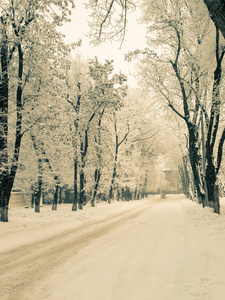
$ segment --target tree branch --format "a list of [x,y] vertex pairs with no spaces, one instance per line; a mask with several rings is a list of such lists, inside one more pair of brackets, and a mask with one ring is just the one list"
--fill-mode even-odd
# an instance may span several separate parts
[[126,134],[125,134],[123,139],[118,143],[118,147],[124,142],[127,137],[129,133],[129,124],[127,124],[128,130]]
[[177,111],[171,103],[170,102],[168,106],[171,107],[172,110],[180,117],[186,121],[186,117],[182,115],[182,114]]
[[180,34],[176,27],[172,25],[171,25],[174,29],[176,33],[178,41],[177,51],[176,55],[175,62],[174,62],[170,60],[170,62],[172,66],[176,76],[178,80],[181,91],[183,102],[183,106],[185,117],[185,119],[186,123],[190,122],[190,116],[188,104],[187,99],[188,99],[186,93],[184,83],[182,79],[181,78],[178,68],[178,61],[181,49],[181,39]]
[[21,133],[21,137],[22,136],[28,131],[39,121],[41,120],[39,119],[41,119],[43,114],[38,118],[27,128]]
[[112,0],[109,6],[109,8],[105,17],[100,25],[99,34],[99,39],[100,39],[102,32],[103,26],[108,18],[109,15],[111,11],[115,0]]
[[223,150],[223,146],[225,138],[225,127],[223,130],[222,136],[221,136],[218,148],[217,161],[216,174],[218,174],[221,164],[222,160]]

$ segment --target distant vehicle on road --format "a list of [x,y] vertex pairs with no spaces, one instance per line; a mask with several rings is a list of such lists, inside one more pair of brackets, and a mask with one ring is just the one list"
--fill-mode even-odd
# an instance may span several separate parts
[[165,199],[166,197],[166,195],[163,191],[160,196],[162,198],[160,199]]

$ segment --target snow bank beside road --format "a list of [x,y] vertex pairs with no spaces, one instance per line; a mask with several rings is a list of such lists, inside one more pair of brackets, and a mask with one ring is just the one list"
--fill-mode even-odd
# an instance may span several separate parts
[[[34,208],[13,208],[9,210],[9,223],[4,223],[0,222],[0,238],[1,242],[0,247],[0,252],[8,250],[12,248],[33,242],[47,237],[71,228],[79,226],[86,222],[104,219],[120,212],[127,211],[145,204],[149,201],[160,199],[159,195],[155,195],[143,200],[126,202],[118,201],[120,202],[115,201],[110,204],[103,202],[98,203],[96,207],[93,208],[89,203],[83,208],[85,209],[74,212],[71,210],[72,204],[64,204],[58,205],[58,210],[53,212],[50,205],[41,206],[41,213],[34,213]],[[165,201],[171,198],[180,199],[183,207],[185,211],[190,218],[193,227],[201,228],[204,234],[207,230],[207,234],[212,235],[219,236],[223,235],[223,239],[225,244],[225,197],[221,201],[221,215],[218,215],[212,212],[211,208],[202,208],[202,206],[186,198],[182,195],[169,195]]]
[[110,204],[103,202],[98,203],[94,208],[88,203],[83,210],[79,210],[75,212],[72,211],[72,204],[60,204],[57,211],[52,211],[51,205],[44,205],[41,209],[41,213],[34,213],[34,208],[13,208],[9,210],[9,222],[6,223],[0,222],[0,252],[8,250],[12,248],[33,242],[47,237],[71,228],[79,226],[88,221],[100,220],[108,217],[109,218],[113,215],[124,211],[128,211],[136,207],[139,207],[152,200],[159,199],[159,196],[152,196],[147,199],[125,202],[127,201],[115,201]]
[[225,230],[225,198],[222,198],[220,201],[221,214],[219,214],[213,213],[213,209],[208,207],[202,208],[202,205],[198,204],[187,199],[183,199],[182,202],[183,207],[193,223],[193,226],[201,227],[204,228],[204,226],[209,226],[210,232],[208,233],[218,235],[221,230]]
[[[187,280],[189,288],[197,299],[209,299],[222,300],[224,299],[225,283],[224,279],[225,271],[225,257],[224,253],[225,245],[225,200],[224,197],[221,201],[221,213],[220,215],[213,213],[211,209],[207,207],[203,209],[200,205],[187,200],[182,201],[182,204],[187,214],[189,223],[188,224],[188,229],[191,234],[192,240],[192,257],[189,261],[189,268],[193,270],[196,274],[194,274]],[[197,293],[197,286],[201,286],[202,294],[204,290],[204,297]],[[197,270],[196,265],[200,259],[201,261],[201,266]],[[204,278],[202,275],[204,270]],[[191,297],[186,299],[192,299]]]

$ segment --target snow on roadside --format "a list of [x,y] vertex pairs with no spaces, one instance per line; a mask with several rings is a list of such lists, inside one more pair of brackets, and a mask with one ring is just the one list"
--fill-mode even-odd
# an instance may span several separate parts
[[[188,246],[188,250],[185,252],[189,253],[188,262],[188,270],[194,270],[193,276],[186,279],[188,286],[194,298],[186,298],[189,299],[213,299],[220,300],[224,299],[225,284],[224,277],[225,255],[224,256],[225,240],[225,198],[222,198],[220,202],[221,206],[221,213],[220,215],[213,213],[212,208],[206,207],[203,209],[201,205],[186,199],[182,200],[181,203],[187,215],[188,224],[186,229],[189,234],[191,242]],[[195,268],[197,264],[198,268]]]
[[0,252],[6,251],[15,247],[30,243],[42,239],[71,228],[79,226],[88,221],[100,220],[121,212],[130,210],[136,207],[139,207],[150,200],[159,199],[159,196],[152,196],[147,199],[136,201],[122,202],[124,201],[113,201],[110,205],[105,202],[100,202],[93,208],[89,203],[81,210],[74,212],[72,210],[72,204],[59,204],[57,211],[52,211],[51,205],[44,205],[41,209],[41,213],[34,213],[34,208],[13,208],[9,210],[9,223],[0,222]]
[[218,214],[214,213],[212,208],[206,207],[203,210],[202,205],[201,205],[188,199],[186,199],[182,200],[182,205],[187,214],[190,218],[190,219],[193,223],[194,226],[202,228],[205,230],[204,227],[207,226],[210,228],[210,232],[207,233],[218,235],[220,234],[220,231],[224,231],[225,234],[225,198],[221,198],[223,199],[220,199],[220,206],[221,214]]
[[[64,204],[58,205],[58,210],[53,212],[50,205],[41,206],[41,213],[34,213],[34,208],[13,208],[9,210],[9,223],[4,223],[0,222],[0,252],[6,251],[15,247],[30,243],[56,234],[68,229],[79,226],[88,221],[100,220],[121,212],[130,210],[136,207],[139,207],[148,201],[159,199],[158,195],[142,200],[125,202],[119,201],[120,202],[115,201],[110,204],[103,202],[98,203],[94,209],[89,203],[85,206],[83,210],[79,210],[75,212],[71,211],[72,204]],[[188,216],[189,216],[190,226],[197,228],[202,231],[203,235],[222,237],[225,238],[225,198],[221,199],[221,214],[219,215],[212,212],[212,209],[207,207],[203,209],[202,206],[186,198],[182,195],[169,195],[169,198],[180,198],[182,206]]]

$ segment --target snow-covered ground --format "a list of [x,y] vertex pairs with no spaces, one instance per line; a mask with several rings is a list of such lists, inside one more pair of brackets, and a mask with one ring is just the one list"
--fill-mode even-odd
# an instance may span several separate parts
[[[59,204],[57,211],[52,211],[51,205],[44,205],[41,209],[41,213],[34,213],[34,208],[13,208],[9,210],[9,223],[4,223],[0,222],[0,238],[1,242],[0,247],[0,252],[41,239],[80,225],[86,222],[105,218],[109,218],[113,215],[124,211],[129,211],[146,203],[146,200],[133,201],[129,202],[123,201],[113,201],[110,205],[106,202],[100,202],[94,208],[88,203],[83,210],[72,211],[72,204]],[[159,196],[152,196],[150,200],[159,199]]]
[[[88,205],[83,211],[71,212],[71,205],[60,205],[57,211],[51,211],[51,207],[43,207],[40,214],[34,214],[31,209],[11,209],[9,216],[9,224],[0,223],[0,252],[11,252],[19,246],[20,251],[18,256],[27,249],[29,268],[32,268],[32,252],[34,252],[33,262],[38,264],[30,274],[26,275],[28,271],[17,269],[22,274],[17,274],[14,278],[20,278],[21,284],[14,288],[2,299],[29,300],[41,299],[56,300],[175,300],[225,300],[225,199],[221,199],[221,215],[214,214],[210,208],[204,208],[180,195],[169,195],[166,200],[161,201],[158,195],[145,200],[128,202],[99,203],[94,209]],[[48,253],[44,248],[42,258],[39,265],[35,251],[42,239],[76,228],[87,224],[86,229],[77,236],[75,232],[64,238],[66,254],[62,254],[62,247],[51,244]],[[23,281],[27,284],[22,283],[21,276],[31,276],[30,281]],[[55,270],[52,265],[51,260],[55,261],[57,257],[58,261]],[[70,255],[68,261],[63,261],[63,255]],[[35,278],[39,266],[41,277]],[[34,248],[27,247],[37,241]],[[63,244],[63,240],[58,239],[56,243]],[[58,256],[51,254],[55,248]],[[69,241],[74,234],[74,241]],[[44,266],[48,269],[53,269],[48,272]],[[25,263],[25,258],[20,260]]]
[[[98,220],[102,218],[106,218],[123,211],[129,211],[146,203],[149,199],[154,201],[161,198],[157,195],[155,195],[143,200],[126,202],[118,201],[120,202],[115,201],[110,204],[103,202],[98,203],[94,208],[88,203],[83,210],[79,210],[76,212],[71,211],[72,205],[70,204],[64,204],[58,205],[58,210],[53,212],[50,205],[44,205],[41,209],[41,213],[34,213],[34,208],[13,208],[9,210],[9,223],[0,223],[0,240],[1,238],[0,252],[8,248],[31,242],[37,239],[45,237],[92,220]],[[211,235],[213,234],[220,235],[225,233],[225,198],[220,199],[221,210],[221,214],[219,215],[212,213],[212,209],[208,208],[202,209],[202,206],[185,198],[183,195],[176,195],[173,197],[181,199],[183,207],[187,214],[190,216],[194,226],[200,227],[205,233],[204,225],[208,225],[210,232],[207,233]],[[174,196],[170,194],[167,199],[172,197]],[[225,238],[225,235],[220,236]]]

